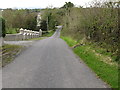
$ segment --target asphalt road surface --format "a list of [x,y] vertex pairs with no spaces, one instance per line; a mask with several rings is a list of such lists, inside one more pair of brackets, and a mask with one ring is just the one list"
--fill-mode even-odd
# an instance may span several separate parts
[[46,39],[41,40],[37,41],[30,47],[19,55],[13,62],[6,66],[2,69],[2,84],[3,88],[106,88],[107,86],[104,82],[96,77],[95,73],[94,73],[77,57],[63,40],[59,38],[60,34],[61,26],[59,26],[53,36]]

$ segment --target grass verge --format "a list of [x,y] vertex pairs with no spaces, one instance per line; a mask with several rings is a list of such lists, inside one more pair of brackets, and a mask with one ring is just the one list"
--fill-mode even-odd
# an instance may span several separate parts
[[2,61],[0,61],[0,68],[2,66],[3,67],[9,63],[13,61],[14,57],[20,53],[23,47],[24,46],[16,45],[9,45],[7,44],[3,46],[0,48],[0,59],[1,57]]
[[54,33],[56,31],[51,30],[46,33],[41,36],[43,37],[51,37]]
[[[97,75],[98,76],[104,81],[108,84],[113,88],[118,88],[118,66],[117,62],[114,61],[112,57],[109,57],[110,54],[106,54],[106,51],[105,54],[104,54],[102,49],[100,47],[96,46],[95,46],[92,44],[84,44],[86,45],[82,45],[75,48],[73,48],[73,50],[75,53],[76,54],[92,69]],[[62,39],[66,41],[69,46],[73,46],[78,43],[76,42],[78,41],[76,41],[69,37],[61,37]]]

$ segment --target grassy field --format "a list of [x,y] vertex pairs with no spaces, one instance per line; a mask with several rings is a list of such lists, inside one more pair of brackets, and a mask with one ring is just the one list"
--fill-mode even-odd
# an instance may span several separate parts
[[6,33],[9,34],[16,34],[20,31],[19,30],[18,28],[8,28],[10,29],[6,29]]
[[13,61],[13,59],[19,52],[20,54],[21,49],[22,51],[23,46],[15,45],[9,45],[7,44],[5,45],[0,48],[0,58],[2,58],[2,61],[0,61],[0,66],[2,66],[2,67],[6,65],[12,61]]
[[[117,62],[114,61],[114,58],[110,57],[110,53],[105,52],[105,50],[104,49],[97,46],[93,44],[85,44],[80,46],[79,46],[75,48],[73,48],[73,50],[75,53],[76,54],[92,69],[97,75],[99,77],[113,88],[118,88],[118,66]],[[61,37],[62,39],[66,41],[69,46],[71,47],[77,44],[78,42],[69,37]],[[80,44],[80,41],[79,42]]]

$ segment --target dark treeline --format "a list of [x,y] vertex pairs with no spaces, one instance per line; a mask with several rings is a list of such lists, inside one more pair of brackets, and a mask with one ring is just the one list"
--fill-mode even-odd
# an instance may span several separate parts
[[[64,26],[63,27],[62,34],[68,36],[69,36],[79,41],[80,40],[84,38],[85,39],[88,41],[96,43],[100,46],[107,49],[105,50],[108,52],[112,52],[116,59],[114,60],[118,61],[120,58],[120,46],[120,27],[118,24],[118,17],[120,10],[119,8],[120,2],[104,2],[102,3],[98,2],[94,2],[89,6],[91,7],[85,8],[79,7],[74,7],[74,4],[70,3],[66,3],[64,6],[59,9],[47,9],[43,12],[46,13],[42,15],[45,17],[43,18],[47,20],[47,17],[51,17],[49,20],[50,23],[54,22],[53,23],[52,25],[55,26],[56,24],[60,24]],[[51,27],[50,25],[49,28]]]

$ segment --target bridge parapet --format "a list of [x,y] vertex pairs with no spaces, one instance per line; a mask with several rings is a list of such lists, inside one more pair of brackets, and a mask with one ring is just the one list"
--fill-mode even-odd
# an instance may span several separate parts
[[20,29],[18,34],[7,34],[5,38],[6,41],[15,41],[24,40],[28,39],[37,38],[41,36],[42,36],[42,30],[40,28],[39,32],[37,31],[29,30],[21,28]]

